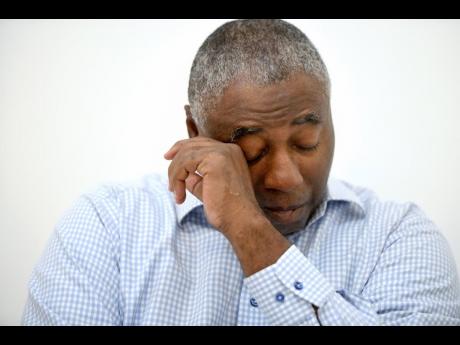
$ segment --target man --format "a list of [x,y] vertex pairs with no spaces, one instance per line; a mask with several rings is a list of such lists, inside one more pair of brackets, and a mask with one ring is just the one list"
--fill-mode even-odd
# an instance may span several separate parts
[[240,20],[224,24],[208,37],[197,53],[191,70],[189,86],[189,105],[185,106],[189,139],[176,142],[164,156],[171,161],[167,178],[151,174],[135,185],[110,185],[83,196],[59,223],[40,262],[35,269],[29,287],[29,297],[23,316],[23,324],[182,325],[460,325],[460,300],[455,266],[446,242],[436,227],[416,205],[381,202],[371,191],[328,177],[334,153],[334,133],[330,107],[330,83],[326,68],[318,52],[305,35],[291,24],[278,20]]

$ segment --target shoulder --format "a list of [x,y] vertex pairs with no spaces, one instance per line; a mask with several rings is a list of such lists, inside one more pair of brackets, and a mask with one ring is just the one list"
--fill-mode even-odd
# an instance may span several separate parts
[[375,192],[370,189],[339,180],[340,184],[349,191],[350,195],[354,195],[357,201],[361,205],[363,212],[358,218],[358,227],[362,236],[362,241],[374,250],[376,245],[380,253],[386,253],[386,257],[392,260],[401,260],[405,258],[416,266],[416,262],[425,264],[427,270],[437,270],[437,272],[448,272],[448,277],[454,277],[456,269],[454,260],[450,246],[442,231],[432,219],[420,206],[411,201],[401,202],[381,199]]
[[340,201],[331,207],[332,212],[336,212],[336,216],[353,224],[353,228],[358,229],[363,241],[377,245],[382,250],[391,247],[395,244],[413,247],[436,247],[437,251],[449,252],[449,247],[446,240],[438,226],[422,209],[419,205],[411,201],[402,202],[389,200],[382,200],[373,190],[341,180],[335,179],[331,185],[336,194],[334,199]]
[[411,201],[405,201],[403,202],[391,200],[383,200],[376,192],[369,188],[358,185],[339,179],[333,178],[330,184],[335,192],[333,199],[338,199],[347,202],[343,204],[352,204],[361,211],[362,219],[367,222],[372,222],[373,225],[377,226],[381,225],[387,228],[395,228],[402,224],[412,223],[416,223],[428,225],[433,225],[432,221],[421,208],[419,205]]
[[362,232],[365,238],[371,242],[380,243],[382,251],[392,248],[407,253],[417,253],[421,255],[428,253],[436,254],[438,256],[447,256],[451,255],[450,249],[446,239],[439,228],[435,223],[424,211],[420,206],[411,201],[402,202],[389,200],[382,200],[373,190],[341,180],[336,180],[349,195],[349,200],[354,199],[355,204],[360,206],[361,213],[357,218],[361,228],[367,230]]
[[142,177],[138,179],[121,182],[112,182],[100,184],[81,194],[59,220],[57,228],[62,234],[73,233],[77,236],[83,232],[90,232],[94,237],[95,229],[99,228],[112,238],[119,237],[120,228],[128,226],[132,229],[136,228],[136,224],[145,225],[147,221],[153,222],[160,217],[164,218],[166,214],[175,215],[175,206],[173,198],[168,189],[168,184],[165,176],[154,173]]
[[154,202],[164,197],[170,197],[168,189],[167,177],[156,173],[151,173],[140,178],[122,182],[110,182],[99,185],[84,193],[83,197],[87,198],[96,202],[116,203],[131,198],[137,199],[138,198],[148,197]]
[[120,217],[120,211],[123,211],[125,216],[139,209],[152,208],[159,206],[164,207],[168,204],[173,204],[173,199],[171,194],[168,189],[168,183],[166,177],[159,174],[153,173],[142,177],[138,179],[122,182],[114,182],[101,184],[83,194],[80,199],[86,200],[99,210],[104,211],[114,216]]

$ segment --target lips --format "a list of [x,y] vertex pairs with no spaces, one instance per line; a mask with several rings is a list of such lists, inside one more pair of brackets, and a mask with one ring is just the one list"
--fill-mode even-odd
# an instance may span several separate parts
[[304,204],[288,206],[289,207],[263,207],[263,210],[274,220],[280,223],[291,223],[296,221],[299,217],[306,204],[305,202]]

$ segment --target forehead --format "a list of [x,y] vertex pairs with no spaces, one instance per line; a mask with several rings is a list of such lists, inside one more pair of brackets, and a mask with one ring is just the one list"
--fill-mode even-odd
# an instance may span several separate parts
[[227,88],[214,109],[208,116],[208,130],[212,133],[219,134],[241,125],[277,126],[307,112],[319,112],[325,108],[328,103],[328,97],[322,83],[315,78],[304,73],[298,73],[285,80],[269,86],[260,86],[248,83],[242,79],[238,79]]

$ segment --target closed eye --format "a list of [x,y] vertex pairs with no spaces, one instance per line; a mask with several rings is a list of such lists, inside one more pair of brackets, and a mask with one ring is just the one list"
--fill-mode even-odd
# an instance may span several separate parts
[[[319,141],[317,144],[310,146],[294,145],[296,149],[300,151],[301,152],[312,152],[317,150],[319,145]],[[247,159],[247,163],[248,165],[252,165],[256,163],[266,155],[268,151],[268,148],[266,148],[259,154],[253,158]]]
[[268,153],[268,148],[265,148],[262,152],[255,157],[253,158],[247,159],[247,164],[250,165],[257,163],[260,159]]
[[317,150],[319,143],[316,144],[312,146],[308,146],[296,145],[294,146],[300,151],[304,152],[308,152]]

